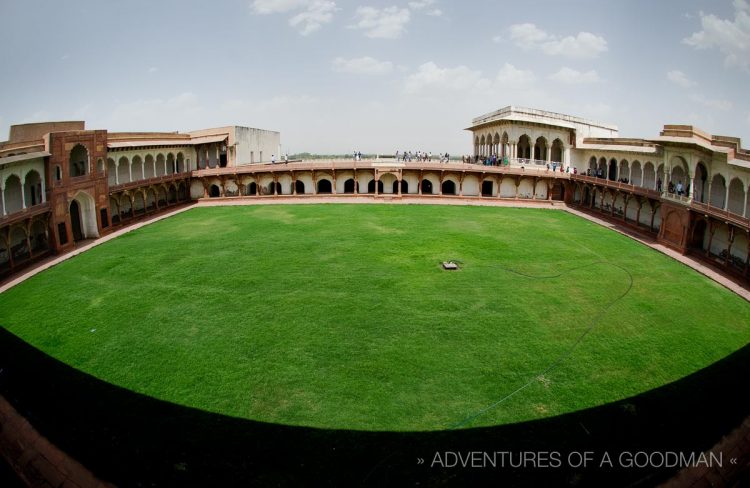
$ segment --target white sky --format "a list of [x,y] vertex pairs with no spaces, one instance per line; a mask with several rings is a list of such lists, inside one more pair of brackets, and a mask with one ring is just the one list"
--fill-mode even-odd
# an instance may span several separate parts
[[623,137],[655,137],[665,123],[693,124],[709,132],[743,138],[743,146],[750,148],[750,0],[528,0],[523,2],[422,0],[403,1],[297,0],[129,0],[0,0],[0,139],[5,139],[10,124],[51,120],[84,119],[89,129],[183,131],[234,124],[281,131],[283,151],[328,153],[417,151],[471,153],[471,137],[465,130],[472,118],[510,104],[566,113],[618,125]]

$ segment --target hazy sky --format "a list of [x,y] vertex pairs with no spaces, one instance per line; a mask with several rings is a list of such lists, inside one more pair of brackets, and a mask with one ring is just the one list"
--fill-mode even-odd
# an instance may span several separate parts
[[6,138],[9,124],[50,120],[84,119],[89,129],[183,131],[234,124],[281,131],[284,152],[393,152],[398,149],[469,154],[472,140],[466,130],[474,117],[508,105],[528,106],[618,124],[621,137],[655,137],[665,123],[690,123],[712,133],[743,137],[743,147],[750,146],[750,0],[528,0],[523,2],[422,0],[404,1],[297,0],[130,0],[0,0],[0,140]]

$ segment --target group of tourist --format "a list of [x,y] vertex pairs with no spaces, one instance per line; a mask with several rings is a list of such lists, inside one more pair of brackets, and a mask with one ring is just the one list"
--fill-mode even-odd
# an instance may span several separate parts
[[671,193],[675,193],[679,196],[682,196],[685,192],[685,190],[681,180],[678,180],[677,184],[676,185],[671,181],[669,182],[668,187],[668,192]]
[[[473,162],[476,164],[482,164],[488,166],[505,166],[509,165],[509,161],[507,157],[500,159],[495,154],[489,156],[483,157],[476,155],[473,158]],[[464,163],[472,163],[472,156],[465,156],[463,159]]]
[[[395,156],[396,161],[409,162],[415,161],[419,162],[431,162],[433,157],[432,152],[417,151],[413,153],[410,151],[396,151]],[[450,158],[449,153],[446,152],[445,154],[440,154],[440,159],[438,160],[442,163],[447,163]]]

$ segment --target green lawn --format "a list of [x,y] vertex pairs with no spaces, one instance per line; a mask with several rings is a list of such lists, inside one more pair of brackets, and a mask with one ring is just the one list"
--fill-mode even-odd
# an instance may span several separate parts
[[[98,378],[163,400],[235,416],[276,423],[362,430],[430,430],[507,423],[555,415],[631,396],[675,380],[717,361],[750,341],[750,305],[713,282],[674,261],[631,240],[562,211],[473,207],[370,205],[305,205],[197,208],[130,233],[65,262],[0,295],[0,325],[45,352]],[[541,378],[537,375],[570,349],[591,324],[593,328],[567,358]],[[438,264],[451,258],[462,263],[462,271],[446,272]],[[477,417],[472,417],[531,380],[531,385]]]

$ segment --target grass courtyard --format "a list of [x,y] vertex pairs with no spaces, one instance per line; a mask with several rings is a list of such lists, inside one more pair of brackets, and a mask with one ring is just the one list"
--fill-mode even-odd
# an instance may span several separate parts
[[[750,304],[688,268],[625,237],[561,211],[470,207],[365,205],[278,206],[197,208],[132,232],[67,261],[0,295],[0,325],[40,350],[102,380],[156,398],[217,413],[268,422],[340,429],[418,431],[503,424],[556,415],[625,398],[676,380],[709,365],[750,342]],[[445,272],[438,265],[447,259],[462,263],[461,271]]]

